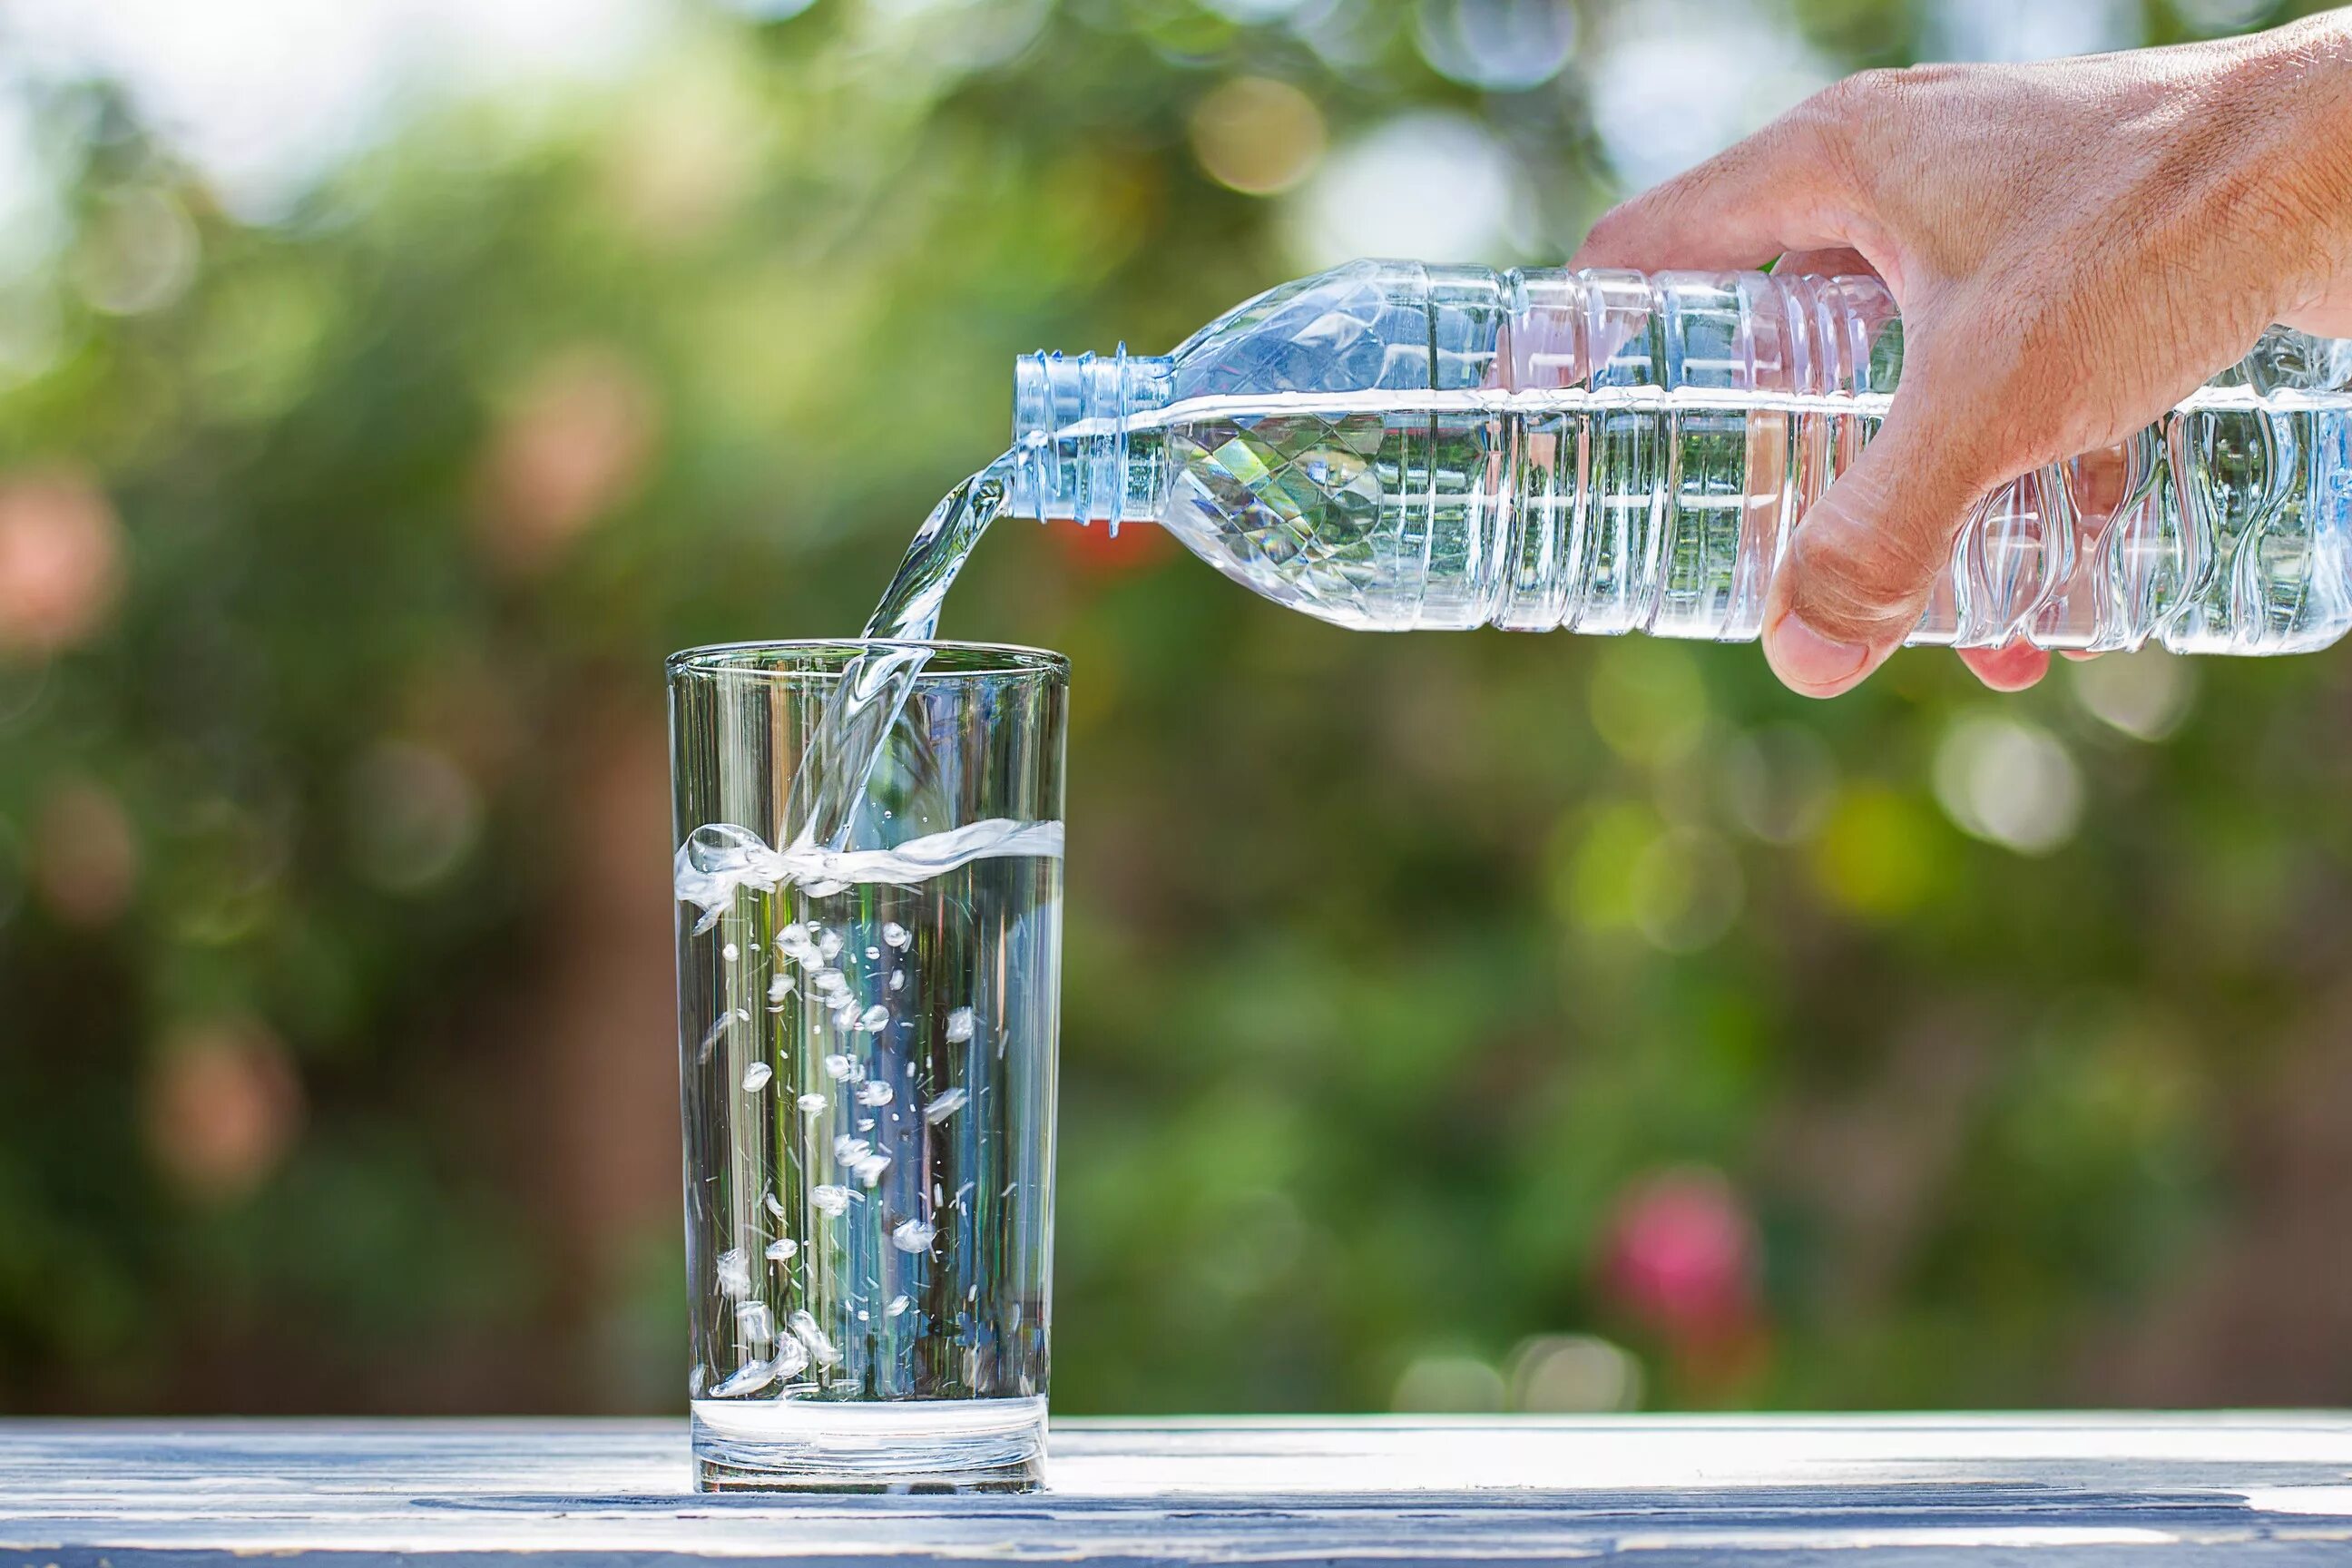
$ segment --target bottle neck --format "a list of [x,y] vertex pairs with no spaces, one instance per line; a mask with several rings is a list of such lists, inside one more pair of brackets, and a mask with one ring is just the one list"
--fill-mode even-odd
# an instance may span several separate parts
[[1168,405],[1175,362],[1165,356],[1129,357],[1122,346],[1108,359],[1087,353],[1072,359],[1041,352],[1016,360],[1012,486],[1008,511],[1045,521],[1149,521],[1157,518],[1167,494],[1163,444],[1156,428],[1133,429],[1139,416]]

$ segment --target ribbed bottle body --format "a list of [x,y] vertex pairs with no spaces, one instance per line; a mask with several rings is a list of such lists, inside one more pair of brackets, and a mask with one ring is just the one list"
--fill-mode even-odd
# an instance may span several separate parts
[[[1902,332],[1890,297],[1874,279],[1730,274],[1516,271],[1363,261],[1274,289],[1213,322],[1167,358],[1024,368],[1021,453],[1033,479],[1015,484],[1015,509],[1047,516],[1159,521],[1205,561],[1265,596],[1351,628],[1392,630],[1482,626],[1741,640],[1758,636],[1766,590],[1807,510],[1874,435],[1901,376]],[[2123,648],[2155,640],[2182,651],[2273,652],[2325,646],[2352,623],[2352,347],[2274,329],[2244,362],[2130,442],[2026,476],[1989,498],[1961,534],[1911,642],[1993,646],[2021,637],[2048,647]]]

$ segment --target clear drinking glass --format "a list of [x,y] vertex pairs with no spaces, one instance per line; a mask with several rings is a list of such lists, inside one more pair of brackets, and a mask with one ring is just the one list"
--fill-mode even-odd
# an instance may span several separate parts
[[[815,642],[696,648],[670,659],[693,1442],[701,1489],[1018,1489],[1036,1485],[1043,1461],[1047,1384],[1052,1157],[1059,988],[1066,660],[1048,652],[982,645]],[[803,756],[841,753],[843,689],[880,659],[919,664],[901,708],[883,724],[864,792],[824,845],[803,836]]]

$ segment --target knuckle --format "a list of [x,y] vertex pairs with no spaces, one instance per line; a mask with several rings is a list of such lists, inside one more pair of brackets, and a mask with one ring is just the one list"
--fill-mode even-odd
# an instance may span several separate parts
[[1872,160],[1864,151],[1884,125],[1901,72],[1881,68],[1863,71],[1845,78],[1821,90],[1791,114],[1792,126],[1805,137],[1821,176],[1831,185],[1851,191],[1865,190]]
[[1899,90],[1903,71],[1889,68],[1874,68],[1853,73],[1826,89],[1823,96],[1839,110],[1849,113],[1869,110],[1884,103]]
[[1850,142],[1885,119],[1906,95],[1916,80],[1908,70],[1881,67],[1854,73],[1822,89],[1811,101],[1814,121],[1824,129],[1836,132],[1841,140]]
[[1605,248],[1612,247],[1624,241],[1633,226],[1633,202],[1629,200],[1612,205],[1593,221],[1586,234],[1586,245]]

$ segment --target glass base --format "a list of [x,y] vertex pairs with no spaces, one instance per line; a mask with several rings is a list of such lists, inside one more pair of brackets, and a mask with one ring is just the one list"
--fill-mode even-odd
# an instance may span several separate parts
[[697,1486],[699,1490],[756,1490],[943,1492],[1032,1490],[1041,1485],[1045,1442],[1046,1400],[1040,1396],[960,1400],[841,1401],[803,1399],[695,1400],[690,1410]]

